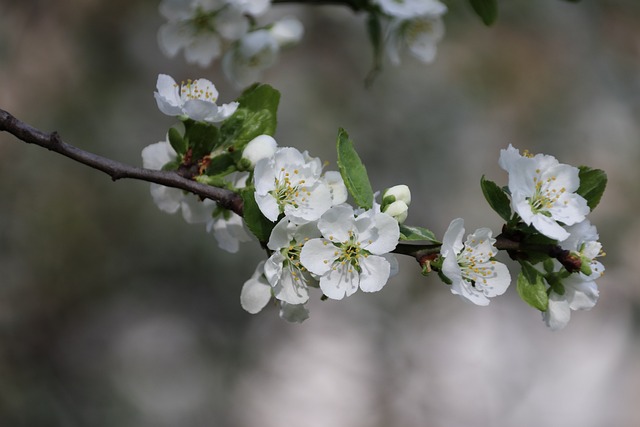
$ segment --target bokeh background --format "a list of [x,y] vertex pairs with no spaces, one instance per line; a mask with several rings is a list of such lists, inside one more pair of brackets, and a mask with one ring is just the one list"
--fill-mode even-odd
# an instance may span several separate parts
[[[263,80],[282,91],[277,142],[305,149],[335,165],[334,145],[338,126],[349,130],[378,190],[401,182],[411,186],[413,197],[408,223],[430,227],[440,237],[453,217],[464,217],[468,231],[485,225],[499,231],[501,223],[485,202],[478,186],[482,174],[504,185],[507,176],[497,165],[499,150],[511,143],[521,149],[552,154],[565,163],[589,165],[607,171],[610,183],[600,206],[592,215],[607,253],[599,303],[591,312],[574,312],[568,328],[554,334],[544,326],[539,313],[520,302],[514,287],[487,307],[475,307],[454,296],[436,277],[422,277],[414,261],[401,259],[401,273],[376,294],[358,293],[344,301],[321,301],[318,292],[310,300],[311,318],[299,326],[280,321],[274,306],[253,317],[239,307],[240,288],[264,255],[255,244],[245,244],[238,255],[225,254],[202,228],[156,210],[146,182],[110,180],[106,175],[0,133],[0,426],[319,426],[323,427],[396,426],[640,426],[640,269],[638,245],[640,238],[640,4],[634,0],[585,0],[577,4],[554,0],[500,1],[501,14],[494,28],[484,28],[464,1],[448,1],[447,31],[434,64],[426,66],[406,56],[400,68],[387,65],[369,90],[363,84],[372,60],[362,17],[338,6],[277,6],[272,15],[294,14],[304,21],[306,33],[301,45],[285,52]],[[217,64],[206,71],[163,57],[156,44],[156,31],[162,23],[155,0],[0,1],[0,107],[41,129],[58,131],[68,143],[127,163],[141,165],[141,148],[163,139],[173,120],[157,111],[153,95],[158,72],[180,78],[207,77],[217,84],[224,102],[240,94],[225,82]]]

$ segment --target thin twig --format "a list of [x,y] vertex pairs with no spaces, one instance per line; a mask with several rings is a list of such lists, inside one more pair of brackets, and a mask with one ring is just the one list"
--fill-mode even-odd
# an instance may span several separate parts
[[242,216],[243,210],[242,198],[238,194],[226,189],[219,188],[200,183],[184,177],[173,171],[161,171],[135,167],[82,150],[63,141],[57,132],[48,133],[37,129],[23,122],[4,110],[0,109],[0,131],[8,132],[23,142],[34,144],[55,152],[107,174],[115,181],[126,178],[141,180],[184,190],[204,198],[214,200],[224,208],[232,211]]

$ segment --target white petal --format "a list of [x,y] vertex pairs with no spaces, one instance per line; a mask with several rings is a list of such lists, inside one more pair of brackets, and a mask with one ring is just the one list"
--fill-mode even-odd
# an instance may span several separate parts
[[452,221],[449,226],[444,235],[441,250],[442,257],[448,257],[457,255],[463,249],[462,239],[465,231],[464,226],[464,220],[461,218],[457,218]]
[[503,294],[507,290],[511,283],[511,277],[507,266],[498,262],[490,263],[476,265],[480,268],[493,268],[494,275],[487,277],[483,279],[479,277],[476,281],[476,288],[483,292],[488,297],[494,297]]
[[197,196],[191,195],[185,195],[182,200],[181,207],[183,217],[188,224],[206,223],[211,220],[213,211],[216,206],[215,202],[208,199],[202,201],[197,198]]
[[349,296],[357,291],[359,284],[359,274],[352,266],[345,264],[344,265],[336,264],[334,268],[330,269],[327,273],[320,278],[320,287],[324,294],[329,298],[339,300],[343,299],[345,296]]
[[300,256],[300,260],[304,267],[312,273],[319,275],[323,275],[331,269],[333,264],[337,257],[338,249],[328,241],[324,239],[317,238],[309,240],[302,248]]
[[343,180],[339,172],[335,171],[328,171],[324,174],[324,178],[331,191],[332,203],[335,206],[346,202],[348,196],[348,192],[345,185]]
[[295,227],[291,223],[287,217],[283,217],[275,226],[272,231],[268,242],[267,247],[272,250],[277,251],[288,246],[292,239],[292,231]]
[[564,328],[570,320],[571,312],[568,302],[561,296],[552,291],[549,297],[549,302],[548,311],[541,313],[544,321],[550,329],[555,331]]
[[206,67],[210,65],[212,61],[220,56],[222,50],[220,38],[215,33],[201,34],[192,39],[190,43],[185,46],[185,58],[188,63],[196,64],[202,67]]
[[290,45],[299,42],[303,36],[304,30],[302,23],[298,20],[294,18],[284,18],[274,23],[270,30],[271,33],[280,46]]
[[174,79],[167,75],[161,74],[158,77],[156,86],[157,90],[154,94],[159,110],[167,115],[172,116],[180,115],[183,112],[181,108],[182,104],[179,93],[179,88]]
[[270,194],[260,195],[256,191],[255,195],[255,199],[258,206],[263,215],[268,219],[273,222],[277,220],[280,214],[280,209],[276,199]]
[[176,212],[180,208],[184,195],[183,190],[168,187],[156,184],[151,184],[151,194],[155,204],[162,211],[172,214]]
[[231,213],[229,218],[227,219],[220,217],[209,223],[211,225],[208,230],[212,229],[216,240],[220,248],[230,253],[236,253],[239,249],[239,243],[250,241],[251,237],[247,232],[244,227],[243,219],[235,213]]
[[372,216],[373,222],[373,227],[365,232],[360,234],[359,240],[367,250],[374,254],[378,255],[390,252],[396,248],[400,235],[398,222],[392,217],[384,213],[377,213]]
[[380,256],[371,255],[365,258],[361,258],[360,263],[361,269],[359,287],[365,292],[376,292],[382,289],[386,283],[390,275],[390,264],[386,259]]
[[568,301],[569,305],[572,310],[589,310],[594,307],[598,300],[599,292],[596,283],[590,280],[583,280],[578,274],[573,274],[563,281],[563,284],[565,288],[565,293],[564,297]]
[[177,159],[177,154],[168,141],[162,141],[157,143],[149,145],[142,150],[143,167],[148,169],[159,170],[166,164]]
[[328,210],[323,214],[318,222],[318,228],[324,237],[335,242],[344,242],[349,240],[350,236],[350,232],[354,232],[354,217],[353,208],[348,205],[342,205],[338,206],[335,206]]
[[158,44],[163,53],[170,58],[174,58],[180,49],[186,46],[191,42],[192,36],[191,31],[185,28],[185,26],[180,23],[169,22],[161,26],[158,32]]
[[569,233],[562,227],[553,219],[541,214],[534,214],[531,219],[531,224],[542,234],[552,239],[558,240],[560,242],[564,240],[569,237]]
[[184,113],[190,118],[196,121],[204,121],[208,117],[217,114],[218,110],[218,106],[215,104],[209,101],[198,99],[190,99],[185,102],[183,108]]
[[240,296],[241,306],[248,312],[252,314],[256,314],[264,308],[271,298],[271,286],[266,281],[263,275],[263,271],[264,261],[258,265],[252,277],[244,283]]

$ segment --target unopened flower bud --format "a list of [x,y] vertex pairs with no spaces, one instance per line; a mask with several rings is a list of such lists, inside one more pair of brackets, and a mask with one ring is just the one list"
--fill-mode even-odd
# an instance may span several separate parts
[[247,169],[253,169],[258,161],[265,158],[270,158],[275,152],[277,148],[277,143],[274,138],[268,135],[259,135],[248,143],[244,149],[241,159],[248,160],[250,165]]
[[382,208],[382,212],[386,213],[396,219],[399,224],[401,224],[406,220],[408,213],[408,207],[405,201],[397,200],[387,205]]
[[411,202],[411,195],[409,187],[405,185],[396,185],[386,190],[383,194],[383,205],[392,203],[395,201],[402,201],[407,206],[409,206]]

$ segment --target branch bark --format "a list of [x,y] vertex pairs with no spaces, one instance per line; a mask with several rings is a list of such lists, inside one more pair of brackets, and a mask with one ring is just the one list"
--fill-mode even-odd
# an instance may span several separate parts
[[4,110],[0,108],[0,131],[8,132],[23,142],[37,145],[103,172],[110,176],[114,182],[124,178],[141,180],[187,191],[202,197],[216,201],[219,205],[242,216],[243,212],[243,204],[241,196],[229,190],[215,187],[200,183],[184,177],[174,171],[161,171],[135,167],[107,158],[88,152],[64,142],[57,132],[47,133],[33,127],[23,122]]

